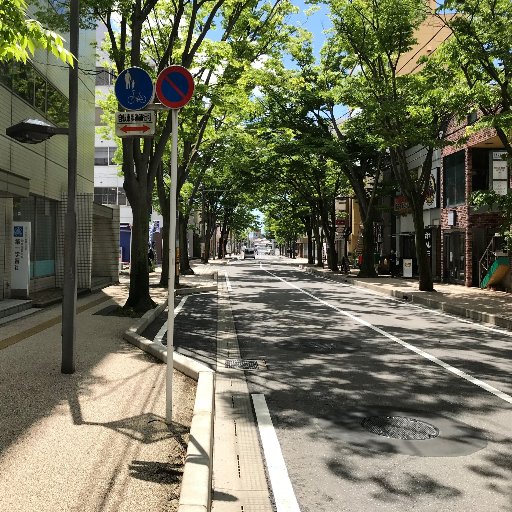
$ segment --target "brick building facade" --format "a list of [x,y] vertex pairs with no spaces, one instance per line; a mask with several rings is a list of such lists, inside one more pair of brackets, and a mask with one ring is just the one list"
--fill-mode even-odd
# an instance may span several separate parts
[[[444,148],[442,152],[442,170],[440,179],[441,201],[440,223],[441,227],[441,275],[443,281],[463,284],[467,286],[478,286],[482,277],[479,273],[479,261],[499,227],[501,220],[499,212],[478,210],[468,204],[472,191],[494,189],[499,193],[506,193],[509,187],[508,169],[497,180],[494,162],[503,162],[501,155],[503,151],[502,144],[492,128],[479,131],[471,135],[463,145],[458,144]],[[450,141],[457,141],[463,134],[468,122],[459,123],[454,118],[448,128],[445,138]]]

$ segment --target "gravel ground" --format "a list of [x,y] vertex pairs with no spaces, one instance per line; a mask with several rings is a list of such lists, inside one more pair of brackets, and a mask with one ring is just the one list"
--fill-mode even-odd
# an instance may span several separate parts
[[[72,375],[63,375],[60,371],[61,340],[59,323],[43,329],[0,351],[0,510],[12,512],[101,511],[176,511],[196,388],[196,382],[175,371],[173,379],[173,425],[167,426],[165,422],[165,392],[166,366],[122,340],[122,333],[135,321],[129,318],[93,315],[98,311],[115,302],[122,304],[126,293],[126,286],[113,286],[103,291],[107,300],[84,311],[77,315],[76,360],[77,371]],[[0,331],[0,340],[38,325],[60,314],[61,306],[54,306],[37,315],[2,327]],[[92,295],[79,301],[79,306],[96,301],[100,295]],[[163,297],[153,297],[159,304]]]

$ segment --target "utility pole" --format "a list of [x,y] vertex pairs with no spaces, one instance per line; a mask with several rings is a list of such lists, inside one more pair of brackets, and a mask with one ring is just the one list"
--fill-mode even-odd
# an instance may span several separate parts
[[75,58],[74,66],[69,65],[69,121],[68,144],[68,175],[67,198],[67,209],[65,219],[64,259],[63,296],[62,309],[62,355],[61,372],[65,374],[71,374],[75,372],[75,366],[74,347],[76,335],[76,313],[77,297],[76,262],[77,228],[76,201],[77,175],[77,124],[78,102],[78,66],[79,44],[79,0],[70,0],[70,50]]

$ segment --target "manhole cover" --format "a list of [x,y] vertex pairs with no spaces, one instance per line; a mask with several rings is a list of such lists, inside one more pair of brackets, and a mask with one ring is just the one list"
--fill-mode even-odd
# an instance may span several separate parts
[[259,365],[257,360],[230,359],[225,360],[225,368],[240,369],[245,370],[258,369]]
[[373,416],[364,418],[361,424],[364,428],[370,432],[384,437],[408,440],[423,440],[435,438],[439,435],[439,430],[434,426],[426,422],[407,417],[395,416]]

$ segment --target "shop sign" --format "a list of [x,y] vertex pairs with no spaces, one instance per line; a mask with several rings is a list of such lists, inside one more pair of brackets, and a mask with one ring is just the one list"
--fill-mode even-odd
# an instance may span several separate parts
[[13,235],[11,273],[11,292],[14,297],[28,297],[29,293],[30,275],[30,254],[31,232],[31,222],[13,222]]
[[404,195],[394,196],[394,212],[399,215],[405,215],[411,212],[411,208],[407,199]]
[[506,195],[508,191],[508,166],[507,161],[502,158],[506,156],[506,152],[502,151],[492,151],[492,189],[499,195]]
[[424,235],[425,243],[426,248],[428,257],[431,258],[432,252],[432,231],[429,229],[425,229]]
[[426,192],[425,195],[425,199],[423,208],[424,210],[436,208],[438,207],[439,188],[438,184],[439,174],[439,168],[437,167],[432,169],[430,174]]

